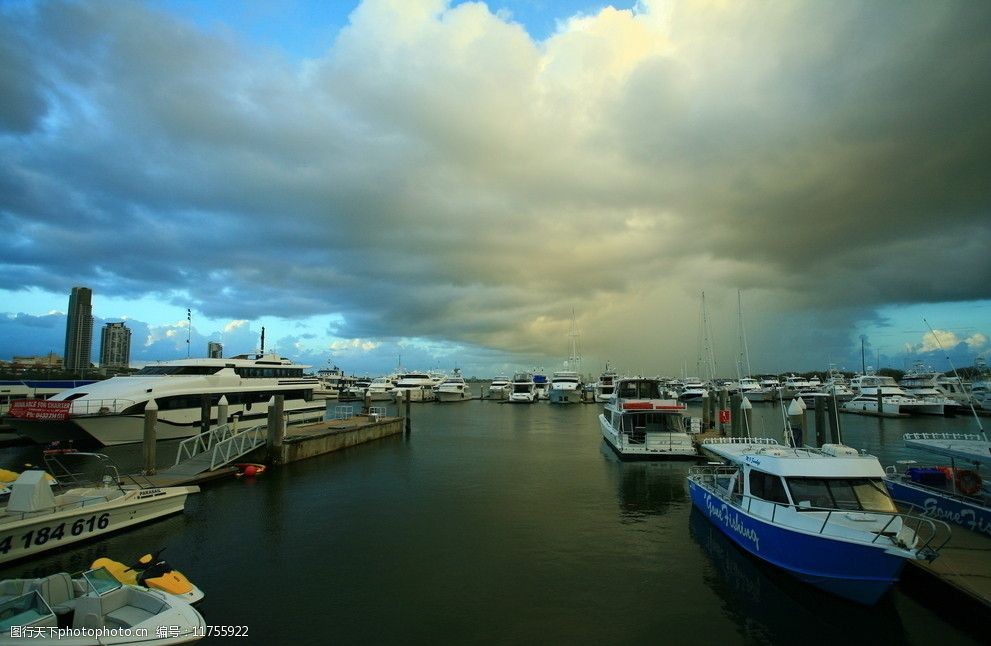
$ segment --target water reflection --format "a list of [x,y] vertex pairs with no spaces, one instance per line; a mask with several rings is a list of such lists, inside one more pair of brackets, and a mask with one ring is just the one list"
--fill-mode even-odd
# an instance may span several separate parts
[[638,522],[650,516],[667,514],[671,509],[686,506],[689,502],[684,483],[689,463],[681,461],[637,461],[621,462],[604,441],[599,448],[616,474],[618,485],[618,501],[624,520]]
[[[802,634],[818,642],[826,639],[844,641],[854,639],[858,643],[912,643],[905,633],[893,594],[889,593],[877,606],[867,607],[830,595],[803,583],[779,569],[759,561],[744,552],[693,507],[689,519],[690,535],[701,548],[711,565],[703,575],[707,585],[721,598],[724,614],[737,624],[739,632],[749,640],[761,642],[792,642]],[[856,626],[856,637],[849,633],[849,626]]]

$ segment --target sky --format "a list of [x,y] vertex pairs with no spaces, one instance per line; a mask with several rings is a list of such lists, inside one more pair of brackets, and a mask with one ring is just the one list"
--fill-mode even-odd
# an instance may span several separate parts
[[493,0],[488,3],[435,0],[74,2],[11,0],[0,5],[0,267],[0,358],[63,351],[68,294],[76,284],[93,288],[95,358],[102,324],[125,319],[132,330],[132,364],[204,354],[209,340],[223,341],[227,355],[255,351],[264,326],[267,348],[317,368],[336,363],[350,373],[383,374],[398,367],[452,369],[481,377],[536,366],[557,370],[568,355],[573,312],[585,371],[597,375],[608,361],[622,373],[699,374],[699,356],[711,347],[718,374],[735,376],[744,334],[753,373],[860,368],[862,342],[868,364],[906,369],[915,362],[965,367],[991,351],[991,4],[974,2],[760,2],[707,0],[622,2]]

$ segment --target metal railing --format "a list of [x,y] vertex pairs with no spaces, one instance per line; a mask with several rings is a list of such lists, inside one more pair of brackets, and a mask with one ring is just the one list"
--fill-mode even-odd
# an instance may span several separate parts
[[349,406],[337,405],[334,410],[334,419],[343,419],[345,420],[350,419],[354,416],[353,413],[353,407]]
[[382,406],[371,406],[369,409],[369,416],[384,417],[386,414],[386,407]]
[[701,444],[724,444],[779,445],[779,442],[775,439],[771,438],[749,437],[728,437],[724,438],[713,438],[704,440]]
[[208,432],[196,435],[181,441],[178,447],[175,465],[179,465],[184,459],[190,459],[207,453],[211,454],[210,469],[211,471],[263,444],[267,441],[267,425],[259,425],[240,431],[232,424],[224,424]]
[[980,435],[974,434],[948,433],[905,433],[902,440],[955,440],[978,441],[984,441],[985,438]]
[[[825,513],[817,533],[821,535],[833,535],[853,540],[857,539],[843,534],[828,534],[826,530],[835,514],[845,515],[849,520],[851,514],[859,514],[878,523],[887,517],[887,521],[879,530],[869,530],[874,536],[868,544],[875,544],[882,538],[888,538],[895,546],[908,550],[914,550],[918,557],[931,561],[937,557],[940,549],[947,543],[951,535],[951,530],[948,524],[940,520],[926,517],[921,514],[805,506],[800,506],[772,501],[742,493],[732,492],[717,484],[717,478],[741,477],[741,471],[738,467],[727,465],[705,465],[689,467],[688,477],[723,501],[752,516],[767,519],[766,514],[755,514],[751,511],[754,500],[771,507],[770,523],[776,523],[777,509],[807,513],[812,512]],[[915,546],[908,545],[898,539],[898,532],[888,531],[896,520],[901,520],[902,526],[910,529],[917,540]],[[811,531],[804,527],[789,523],[782,526],[801,531]],[[835,522],[832,527],[849,527]]]

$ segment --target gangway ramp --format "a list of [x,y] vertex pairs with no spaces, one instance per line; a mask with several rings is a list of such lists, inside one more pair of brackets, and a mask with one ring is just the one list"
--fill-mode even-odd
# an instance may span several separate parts
[[186,439],[179,443],[175,464],[171,467],[159,472],[160,477],[189,477],[215,470],[228,465],[238,458],[267,443],[267,426],[263,424],[242,430],[231,424],[224,424],[210,431]]

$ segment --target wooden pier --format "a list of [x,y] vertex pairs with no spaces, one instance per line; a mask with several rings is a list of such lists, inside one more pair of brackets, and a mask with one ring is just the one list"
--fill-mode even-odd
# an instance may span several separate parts
[[284,464],[335,451],[359,444],[403,433],[402,417],[380,417],[360,415],[344,419],[328,420],[287,429],[279,451],[277,445],[269,448],[269,461],[273,464]]
[[957,525],[951,525],[952,535],[949,541],[940,551],[938,558],[931,562],[921,561],[909,561],[910,569],[906,572],[911,577],[913,572],[951,587],[960,593],[986,608],[991,609],[991,537],[969,530]]

